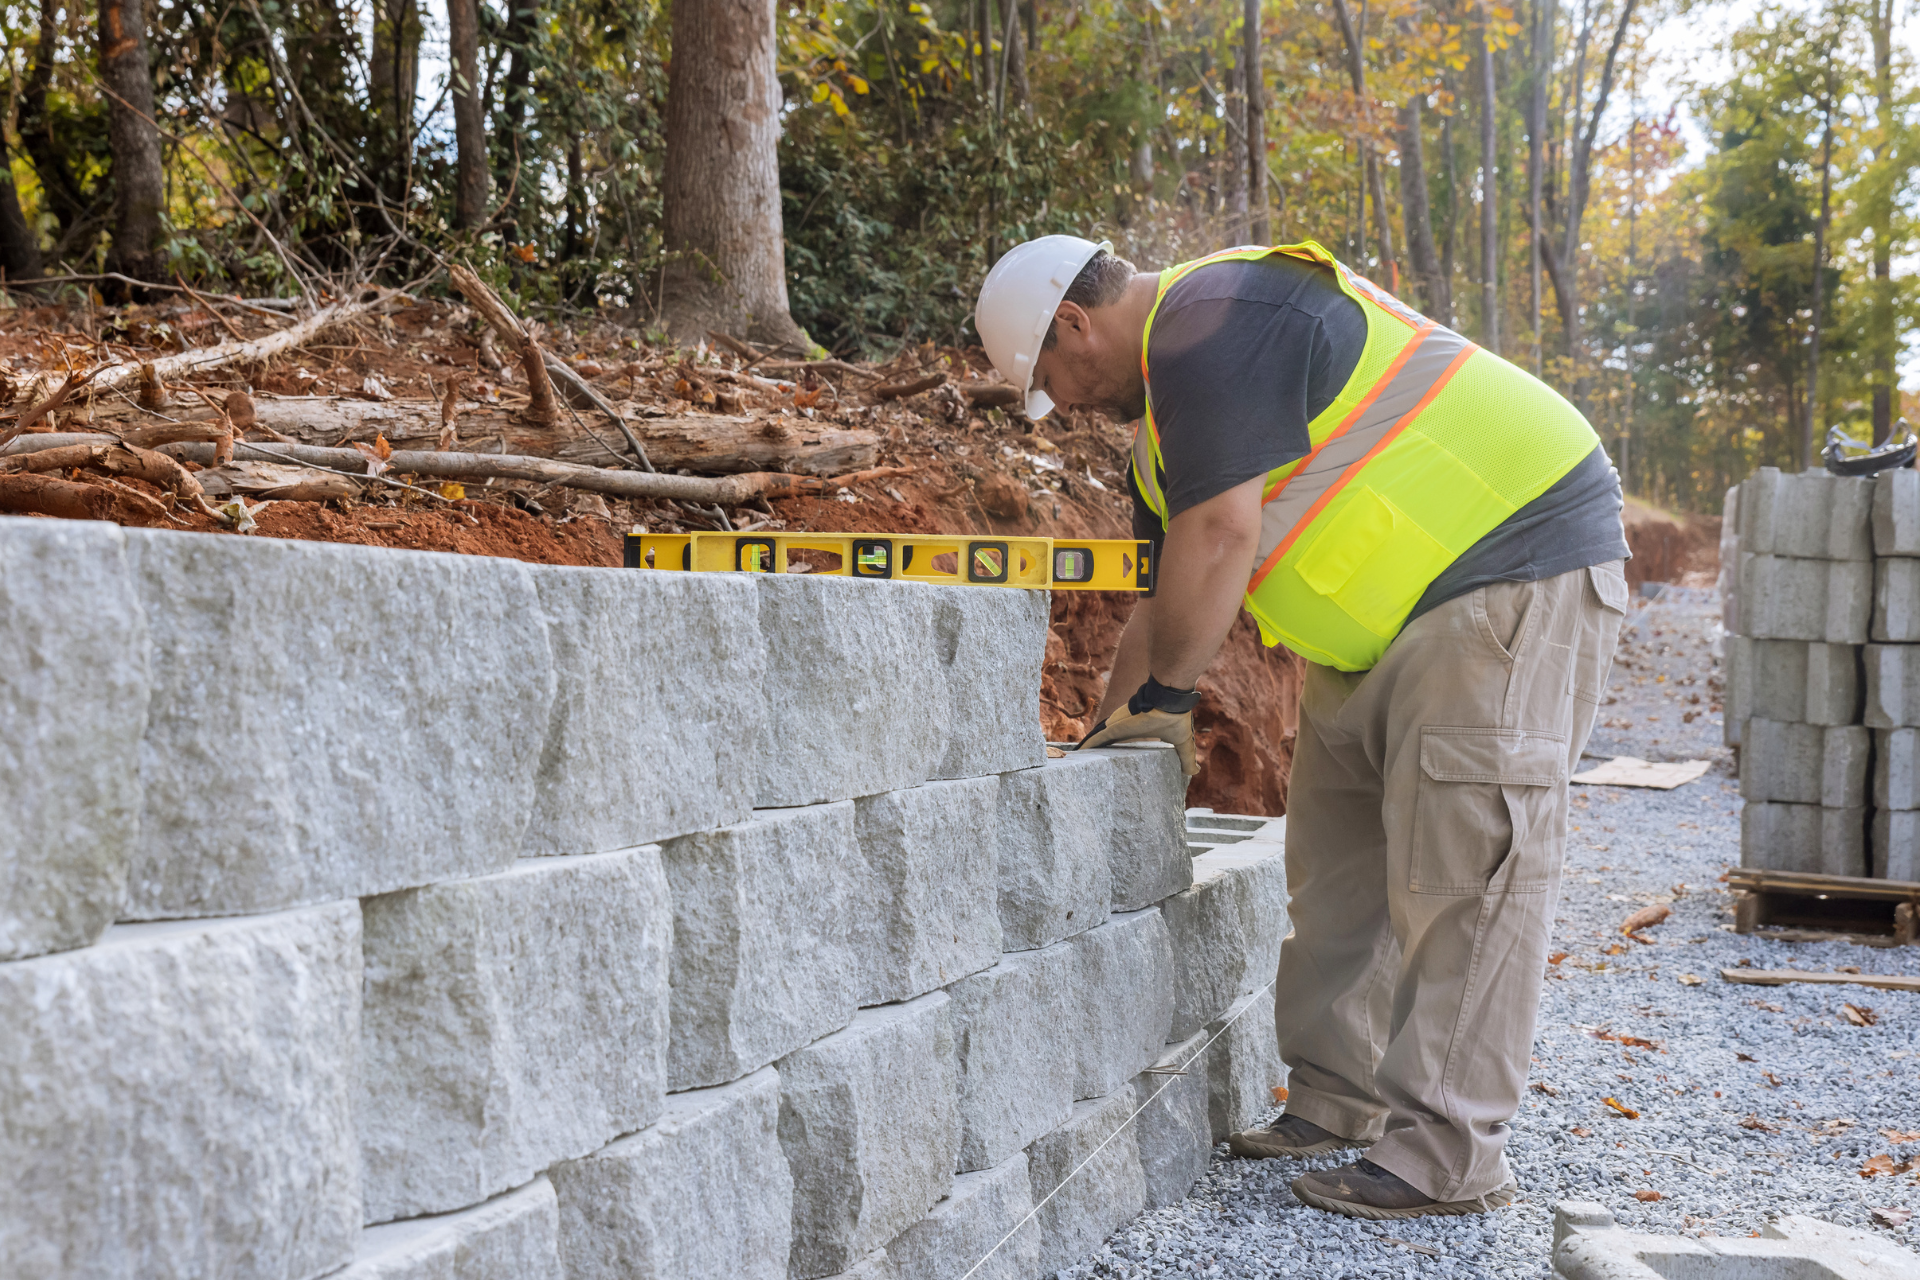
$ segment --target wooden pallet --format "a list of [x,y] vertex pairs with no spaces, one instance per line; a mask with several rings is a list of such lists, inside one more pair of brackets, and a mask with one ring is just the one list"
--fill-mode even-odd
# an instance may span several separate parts
[[1920,883],[1742,868],[1730,870],[1727,883],[1734,892],[1735,929],[1738,933],[1801,941],[1840,939],[1872,946],[1914,945],[1920,932]]

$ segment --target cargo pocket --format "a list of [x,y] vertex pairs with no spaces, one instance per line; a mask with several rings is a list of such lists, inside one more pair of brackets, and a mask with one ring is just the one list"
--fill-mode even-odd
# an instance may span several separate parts
[[1555,825],[1555,790],[1564,779],[1568,746],[1565,736],[1525,730],[1459,727],[1428,727],[1421,729],[1420,766],[1410,861],[1410,891],[1418,893],[1461,896],[1494,893],[1536,893],[1546,889],[1560,835]]
[[1620,563],[1615,561],[1589,567],[1586,572],[1591,594],[1590,601],[1598,604],[1598,623],[1584,622],[1583,629],[1597,631],[1599,635],[1582,637],[1584,643],[1578,644],[1569,673],[1569,694],[1597,707],[1605,691],[1620,623],[1626,611],[1629,594]]

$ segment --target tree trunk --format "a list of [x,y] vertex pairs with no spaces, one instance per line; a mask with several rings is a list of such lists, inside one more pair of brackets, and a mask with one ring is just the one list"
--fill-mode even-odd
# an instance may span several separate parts
[[487,217],[488,179],[484,115],[485,105],[480,98],[478,0],[448,0],[449,48],[453,81],[451,95],[456,133],[456,178],[454,228],[462,230],[478,228]]
[[1819,375],[1824,299],[1824,267],[1827,237],[1830,224],[1831,162],[1833,136],[1832,50],[1828,49],[1827,92],[1823,102],[1823,128],[1820,170],[1821,178],[1821,199],[1819,216],[1815,225],[1805,417],[1801,445],[1801,468],[1805,470],[1812,468],[1816,441],[1816,420],[1818,408]]
[[1012,0],[1000,0],[1006,9],[1002,37],[1003,74],[1001,81],[1003,88],[1001,107],[1016,106],[1031,116],[1032,109],[1029,98],[1029,90],[1018,5]]
[[1379,273],[1386,281],[1390,292],[1398,289],[1398,270],[1394,255],[1390,218],[1386,207],[1384,183],[1371,141],[1371,109],[1366,90],[1362,42],[1344,0],[1334,0],[1335,11],[1347,49],[1349,74],[1363,130],[1360,145],[1366,190],[1363,194],[1363,208],[1367,196],[1371,196],[1381,269]]
[[0,136],[0,269],[10,281],[40,276],[42,269],[38,238],[32,227],[26,222],[14,185],[4,138]]
[[[1605,61],[1596,97],[1584,131],[1577,126],[1570,162],[1565,235],[1561,257],[1562,317],[1568,354],[1576,360],[1581,340],[1579,280],[1579,254],[1583,216],[1590,194],[1591,153],[1609,100],[1619,56],[1636,1],[1625,0]],[[1583,398],[1584,375],[1576,375],[1576,400]]]
[[[1237,50],[1230,72],[1224,106],[1225,118],[1223,129],[1223,203],[1225,207],[1225,242],[1230,246],[1248,243],[1249,179],[1248,153],[1244,143],[1246,132],[1244,56]],[[1265,176],[1255,172],[1252,180],[1259,185]]]
[[1417,282],[1423,311],[1442,325],[1452,325],[1449,282],[1440,267],[1436,253],[1424,156],[1420,94],[1416,94],[1399,110],[1398,119],[1401,162],[1399,166],[1402,210],[1411,269]]
[[157,254],[164,200],[164,181],[159,134],[155,126],[153,84],[145,38],[145,15],[142,0],[101,0],[99,39],[100,78],[108,97],[109,143],[113,159],[112,176],[114,194],[111,247],[106,260],[107,269],[141,280],[160,279],[162,265]]
[[[1894,410],[1893,393],[1897,385],[1894,364],[1897,337],[1890,272],[1893,217],[1891,184],[1878,187],[1871,201],[1870,222],[1873,233],[1873,273],[1870,332],[1871,336],[1872,437],[1875,444],[1884,443],[1890,436]],[[1875,57],[1877,139],[1874,158],[1877,167],[1889,167],[1896,127],[1891,69],[1891,31],[1893,0],[1874,0],[1870,25]]]
[[404,203],[410,170],[423,17],[417,0],[375,0],[368,72],[374,131],[371,170],[389,198]]
[[1535,0],[1532,39],[1532,62],[1528,117],[1528,209],[1530,232],[1530,299],[1534,373],[1539,376],[1543,369],[1542,318],[1542,263],[1541,246],[1544,233],[1541,216],[1542,194],[1542,151],[1547,109],[1547,79],[1551,68],[1556,12],[1555,0],[1544,0],[1544,13],[1539,0]]
[[1266,179],[1265,95],[1261,0],[1244,0],[1244,66],[1246,77],[1246,131],[1249,179],[1249,207],[1248,238],[1250,243],[1264,245],[1272,243],[1272,229]]
[[[1441,138],[1446,167],[1447,203],[1444,238],[1440,248],[1440,262],[1441,278],[1444,283],[1447,313],[1452,316],[1451,290],[1457,261],[1459,190],[1457,155],[1452,126],[1454,114],[1450,113],[1442,117]],[[1457,104],[1461,96],[1453,90],[1452,76],[1448,75],[1446,83],[1450,95]]]
[[[1482,342],[1485,347],[1496,354],[1500,354],[1499,307],[1498,299],[1496,85],[1493,47],[1488,34],[1483,32],[1481,137],[1482,149],[1481,176],[1481,240]],[[1487,21],[1491,25],[1492,17],[1489,10]]]
[[523,240],[517,214],[527,188],[531,183],[530,170],[534,157],[523,153],[521,141],[532,99],[533,49],[539,17],[539,0],[506,0],[508,19],[504,36],[511,53],[501,98],[500,121],[495,140],[498,169],[496,183],[503,190],[501,218],[507,244]]
[[69,134],[57,126],[48,103],[59,46],[61,0],[41,0],[38,42],[19,106],[19,126],[22,148],[31,161],[42,190],[45,207],[57,218],[57,240],[66,241],[74,227],[94,216],[69,148]]
[[782,93],[777,76],[774,0],[682,0],[673,5],[664,184],[664,239],[675,259],[662,275],[662,316],[673,335],[697,342],[712,328],[761,342],[807,344],[807,338],[789,316],[777,153]]

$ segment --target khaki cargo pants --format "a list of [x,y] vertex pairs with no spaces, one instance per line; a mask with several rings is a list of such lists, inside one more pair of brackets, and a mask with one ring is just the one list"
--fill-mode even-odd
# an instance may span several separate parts
[[1619,560],[1537,582],[1492,584],[1438,606],[1406,627],[1372,671],[1354,674],[1308,665],[1289,792],[1286,856],[1294,933],[1282,945],[1276,989],[1278,1039],[1290,1072],[1287,1111],[1350,1139],[1377,1140],[1366,1156],[1440,1202],[1467,1199],[1494,1190],[1510,1178],[1503,1147],[1525,1083],[1565,845],[1569,776],[1587,738],[1609,670],[1628,595]]

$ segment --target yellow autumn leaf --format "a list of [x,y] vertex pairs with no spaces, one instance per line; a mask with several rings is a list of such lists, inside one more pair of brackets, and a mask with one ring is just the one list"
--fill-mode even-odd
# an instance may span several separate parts
[[869,82],[857,75],[849,74],[847,78],[851,86],[857,94],[866,95],[869,91]]
[[850,116],[850,111],[841,95],[837,91],[830,93],[830,100],[834,111],[837,116],[845,118]]
[[813,97],[815,103],[825,102],[831,93],[830,87],[824,83],[820,83],[815,86]]
[[929,58],[923,60],[920,66],[920,70],[922,74],[930,74],[938,65],[938,59]]
[[466,491],[463,484],[449,481],[441,484],[438,488],[438,492],[441,497],[450,501],[458,501],[466,499]]

